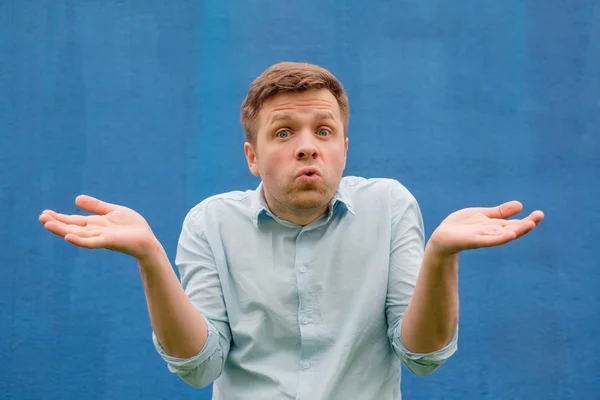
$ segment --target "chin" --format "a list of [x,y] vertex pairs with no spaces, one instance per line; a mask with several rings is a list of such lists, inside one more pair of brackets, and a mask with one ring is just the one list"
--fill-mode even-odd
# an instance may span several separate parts
[[290,199],[290,203],[294,204],[296,208],[309,210],[314,209],[318,209],[327,206],[331,200],[331,196],[327,195],[327,194],[317,190],[313,190],[307,191],[306,190],[299,193],[295,193],[291,194]]

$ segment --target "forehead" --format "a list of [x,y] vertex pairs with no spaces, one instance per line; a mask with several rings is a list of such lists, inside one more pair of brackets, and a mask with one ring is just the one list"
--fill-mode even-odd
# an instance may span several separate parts
[[259,113],[259,119],[261,127],[266,127],[274,121],[283,117],[288,118],[301,117],[306,115],[322,117],[329,116],[337,122],[341,122],[341,114],[338,102],[332,93],[329,90],[324,89],[320,90],[314,90],[298,93],[281,93],[274,96],[267,100],[263,105]]

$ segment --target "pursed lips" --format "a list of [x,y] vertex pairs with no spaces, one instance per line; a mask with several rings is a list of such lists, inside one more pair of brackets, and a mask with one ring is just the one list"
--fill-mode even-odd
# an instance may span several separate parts
[[317,168],[311,167],[304,167],[298,171],[297,177],[304,176],[311,176],[315,175],[320,176],[320,172]]

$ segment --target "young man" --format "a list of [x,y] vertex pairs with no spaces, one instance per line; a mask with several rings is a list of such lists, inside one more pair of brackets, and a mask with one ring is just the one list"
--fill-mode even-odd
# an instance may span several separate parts
[[333,75],[321,67],[300,63],[280,63],[269,68],[253,82],[240,112],[246,137],[244,149],[250,171],[262,180],[257,190],[237,191],[214,196],[195,206],[184,219],[175,262],[182,278],[180,283],[162,247],[141,215],[130,209],[86,196],[77,197],[76,205],[96,215],[72,217],[45,210],[39,218],[45,228],[79,247],[117,250],[136,258],[145,290],[155,346],[171,370],[195,388],[213,385],[213,399],[400,399],[401,362],[418,375],[430,374],[456,351],[458,318],[458,254],[465,250],[504,244],[529,232],[544,218],[540,210],[523,219],[506,220],[523,209],[516,200],[493,208],[468,208],[453,213],[438,226],[425,246],[421,214],[416,199],[397,180],[342,177],[346,161],[349,108],[343,87]]

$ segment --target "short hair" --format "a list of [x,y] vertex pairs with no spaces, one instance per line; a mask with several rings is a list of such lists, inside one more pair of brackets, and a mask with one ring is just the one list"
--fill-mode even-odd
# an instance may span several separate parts
[[241,106],[241,121],[247,142],[254,144],[256,139],[257,129],[256,125],[259,112],[264,103],[269,99],[280,93],[299,93],[314,90],[325,89],[330,91],[336,99],[339,106],[343,120],[345,134],[346,134],[349,120],[349,110],[348,99],[342,84],[333,74],[323,67],[309,63],[291,62],[282,62],[271,66],[252,82],[246,97]]

